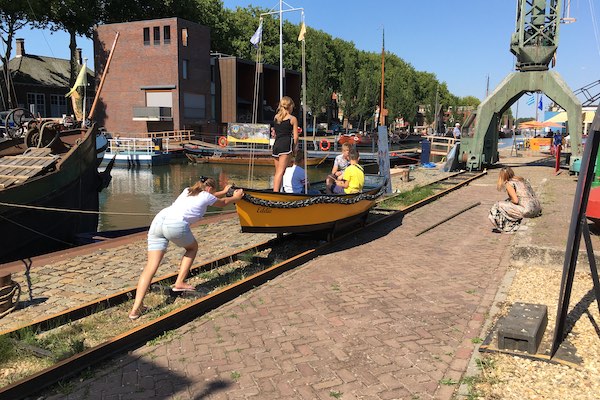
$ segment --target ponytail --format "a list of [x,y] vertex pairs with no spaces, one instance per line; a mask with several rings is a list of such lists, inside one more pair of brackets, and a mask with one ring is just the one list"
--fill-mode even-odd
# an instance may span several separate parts
[[287,96],[283,96],[285,97],[282,97],[279,103],[277,110],[277,112],[274,119],[277,123],[281,123],[286,116],[292,112],[295,105],[293,100],[289,97]]
[[197,196],[200,192],[204,191],[206,186],[210,186],[211,187],[216,188],[216,184],[215,179],[202,176],[194,185],[188,188],[188,196]]

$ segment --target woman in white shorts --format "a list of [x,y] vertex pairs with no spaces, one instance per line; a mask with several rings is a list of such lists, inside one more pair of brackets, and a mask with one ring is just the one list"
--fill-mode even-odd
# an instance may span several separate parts
[[138,281],[135,300],[129,318],[133,320],[139,318],[144,311],[143,300],[153,278],[166,252],[169,240],[186,251],[182,258],[179,273],[176,281],[172,288],[173,291],[191,291],[195,289],[192,285],[184,283],[198,250],[198,244],[191,231],[190,225],[203,217],[208,206],[223,207],[243,198],[243,189],[235,189],[232,197],[222,197],[227,193],[231,186],[226,186],[222,191],[216,192],[216,183],[214,179],[202,177],[194,185],[184,190],[172,205],[160,211],[152,221],[148,234],[148,261]]

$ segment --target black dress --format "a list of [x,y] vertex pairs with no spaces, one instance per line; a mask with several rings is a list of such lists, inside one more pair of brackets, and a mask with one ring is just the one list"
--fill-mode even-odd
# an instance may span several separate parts
[[273,157],[279,157],[280,155],[291,154],[293,150],[293,137],[292,133],[293,129],[290,119],[287,119],[278,124],[275,120],[274,128],[276,135],[275,141],[273,146],[272,153]]

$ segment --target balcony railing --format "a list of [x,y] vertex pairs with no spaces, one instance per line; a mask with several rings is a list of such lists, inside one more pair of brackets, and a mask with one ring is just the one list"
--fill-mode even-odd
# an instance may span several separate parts
[[133,120],[138,121],[173,121],[172,111],[172,107],[133,107]]

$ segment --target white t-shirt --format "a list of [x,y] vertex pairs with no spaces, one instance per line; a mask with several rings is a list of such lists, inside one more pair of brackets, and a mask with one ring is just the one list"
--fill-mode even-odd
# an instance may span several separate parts
[[459,127],[455,127],[453,130],[453,136],[458,139],[459,137],[460,139],[461,133],[460,129]]
[[304,193],[305,181],[305,173],[304,169],[296,165],[294,165],[285,169],[282,184],[283,192],[290,193]]
[[167,208],[166,219],[178,219],[183,220],[191,224],[202,218],[206,211],[208,206],[212,205],[217,201],[217,197],[205,191],[201,191],[197,196],[188,196],[188,189],[186,187],[172,205]]
[[350,165],[350,161],[345,158],[344,158],[343,154],[340,154],[335,157],[334,163],[335,164],[333,165],[338,167],[338,171],[342,172]]

